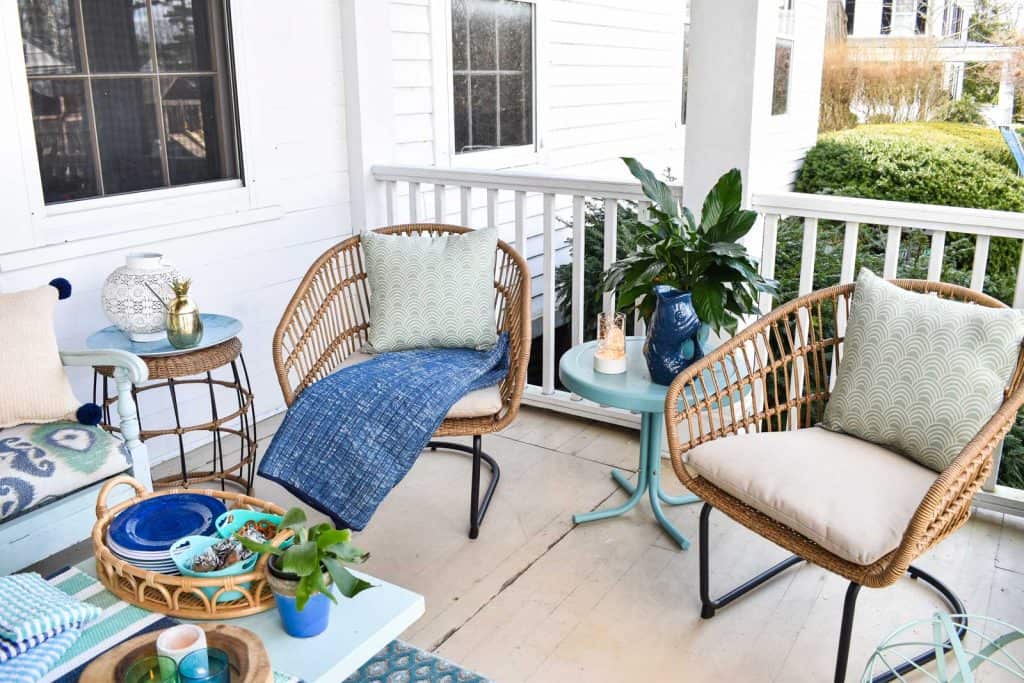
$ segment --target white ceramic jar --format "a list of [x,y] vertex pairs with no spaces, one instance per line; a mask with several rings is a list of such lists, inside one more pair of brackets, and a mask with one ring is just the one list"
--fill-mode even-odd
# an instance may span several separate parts
[[[182,278],[172,265],[163,262],[163,254],[150,252],[128,253],[125,265],[118,268],[107,277],[102,290],[102,305],[107,317],[134,342],[160,341],[166,335],[166,306],[174,297],[170,285],[173,280]],[[158,293],[163,302],[157,299],[153,292]]]

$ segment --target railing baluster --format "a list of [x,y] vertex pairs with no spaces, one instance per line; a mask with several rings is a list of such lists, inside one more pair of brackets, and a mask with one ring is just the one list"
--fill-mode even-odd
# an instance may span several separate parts
[[395,206],[395,197],[397,182],[395,181],[387,181],[385,185],[386,198],[385,205],[387,225],[393,225],[395,222],[394,218]]
[[446,186],[442,184],[434,184],[434,211],[436,223],[447,223],[446,212]]
[[498,197],[498,189],[492,188],[487,189],[487,227],[492,228],[497,228]]
[[989,252],[990,240],[990,235],[977,235],[975,250],[971,274],[970,288],[976,291],[982,291],[983,289]]
[[[617,249],[617,217],[618,199],[604,199],[604,228],[603,267],[605,272],[616,261]],[[606,292],[603,296],[603,311],[607,313],[613,313],[616,306],[616,292]]]
[[472,187],[468,186],[460,186],[460,217],[461,225],[467,227],[471,227],[471,209]]
[[900,245],[902,233],[902,228],[898,226],[890,226],[888,229],[885,252],[883,271],[883,277],[887,279],[891,279],[896,278],[899,256]]
[[419,200],[420,182],[409,182],[409,223],[417,223],[419,219]]
[[941,281],[941,276],[946,232],[938,230],[933,232],[931,240],[931,244],[927,274],[926,279],[934,281]]
[[840,279],[840,283],[846,283],[853,282],[855,278],[855,273],[859,227],[859,223],[855,222],[847,222],[845,226],[844,239]]
[[543,263],[542,356],[542,392],[546,394],[554,394],[555,368],[555,258],[554,235],[554,214],[555,194],[546,193],[543,197]]
[[818,219],[814,217],[805,217],[803,225],[803,236],[798,293],[802,296],[811,292],[813,288],[813,281],[815,265],[818,224]]
[[1016,308],[1024,308],[1024,248],[1022,247],[1019,261],[1014,295],[1012,307]]
[[640,200],[637,204],[637,214],[638,222],[646,225],[650,223],[650,212],[651,202],[646,200]]
[[[775,214],[767,214],[764,218],[763,241],[760,268],[762,276],[768,279],[774,278],[777,243],[778,224],[781,216]],[[766,313],[771,309],[773,297],[769,294],[761,293],[759,297],[759,306],[762,313]]]
[[582,344],[584,338],[585,304],[583,300],[585,265],[585,198],[578,195],[573,197],[572,269],[571,299],[572,345]]
[[525,205],[526,195],[525,191],[516,191],[514,197],[515,246],[515,247],[524,258],[528,258],[527,249],[527,240],[525,226]]

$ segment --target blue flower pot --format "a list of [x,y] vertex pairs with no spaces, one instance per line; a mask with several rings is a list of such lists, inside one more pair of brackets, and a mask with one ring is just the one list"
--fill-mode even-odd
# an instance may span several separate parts
[[312,596],[307,602],[303,610],[298,610],[295,597],[274,593],[275,600],[282,622],[285,631],[292,637],[303,638],[313,637],[325,631],[329,622],[330,610],[332,603],[324,594],[318,593]]
[[652,290],[657,301],[643,349],[652,381],[668,386],[681,371],[704,356],[703,345],[708,335],[708,327],[702,324],[692,304],[692,294],[666,285],[657,285]]
[[276,566],[277,556],[272,556],[267,564],[270,582],[284,630],[292,637],[307,638],[321,634],[328,626],[332,602],[325,594],[317,593],[310,597],[301,611],[297,608],[297,599],[294,595],[294,588],[299,576],[283,571]]

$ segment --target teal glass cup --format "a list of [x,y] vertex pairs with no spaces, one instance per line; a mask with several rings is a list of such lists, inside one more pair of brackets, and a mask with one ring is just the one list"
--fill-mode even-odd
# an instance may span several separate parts
[[178,680],[182,683],[230,683],[230,664],[228,655],[225,651],[214,648],[198,650],[188,654],[178,663]]

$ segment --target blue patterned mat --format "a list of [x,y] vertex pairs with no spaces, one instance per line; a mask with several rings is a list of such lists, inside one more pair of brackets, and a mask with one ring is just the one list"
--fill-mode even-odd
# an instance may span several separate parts
[[490,680],[447,661],[403,642],[394,640],[359,670],[346,679],[344,683],[490,683]]

